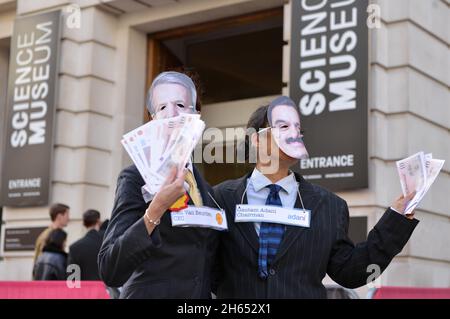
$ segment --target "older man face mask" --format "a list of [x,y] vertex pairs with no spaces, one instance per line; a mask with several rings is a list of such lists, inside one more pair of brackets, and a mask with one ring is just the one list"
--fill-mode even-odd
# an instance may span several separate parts
[[173,72],[171,76],[173,77],[172,81],[176,80],[178,83],[167,81],[160,81],[156,78],[151,88],[148,102],[149,110],[153,119],[162,119],[174,117],[184,113],[195,114],[196,112],[195,106],[196,92],[187,89],[194,86],[191,79],[183,75]]

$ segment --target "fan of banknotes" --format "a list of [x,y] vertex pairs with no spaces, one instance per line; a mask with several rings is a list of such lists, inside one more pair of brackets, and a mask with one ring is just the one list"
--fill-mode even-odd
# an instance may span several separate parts
[[412,212],[420,202],[432,185],[446,161],[438,159],[433,159],[431,154],[426,154],[423,152],[419,152],[409,157],[396,162],[401,185],[402,191],[405,196],[415,191],[416,193],[413,199],[408,204],[405,210],[405,214],[411,214]]
[[200,119],[200,115],[183,114],[176,117],[165,119],[153,120],[123,135],[121,142],[137,168],[145,182],[144,189],[150,194],[156,194],[159,190],[169,174],[172,167],[180,168],[185,166],[195,147],[201,137],[205,127],[205,123]]

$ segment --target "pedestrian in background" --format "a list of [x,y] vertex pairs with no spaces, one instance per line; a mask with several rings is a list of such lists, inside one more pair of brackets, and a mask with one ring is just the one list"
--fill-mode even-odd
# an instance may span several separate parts
[[55,229],[61,229],[67,226],[69,221],[69,217],[70,209],[67,205],[59,203],[54,203],[50,208],[49,213],[51,220],[51,225],[40,234],[37,239],[35,243],[35,252],[33,260],[33,265],[35,264],[37,259],[42,252],[44,246],[47,238],[50,232]]
[[51,231],[48,236],[42,253],[38,258],[34,267],[33,276],[35,280],[66,280],[67,254],[64,250],[67,238],[67,233],[63,230],[58,228]]
[[89,209],[83,215],[83,223],[87,230],[87,232],[85,236],[74,243],[69,247],[69,252],[68,265],[75,264],[80,267],[81,276],[80,280],[94,280],[92,281],[100,280],[97,262],[97,257],[102,243],[103,233],[99,232],[101,225],[100,214],[97,210]]

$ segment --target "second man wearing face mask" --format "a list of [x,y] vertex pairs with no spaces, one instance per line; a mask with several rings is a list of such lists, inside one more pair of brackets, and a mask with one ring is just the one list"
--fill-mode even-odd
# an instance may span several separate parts
[[[157,194],[153,197],[142,191],[143,181],[136,167],[132,165],[121,172],[118,179],[113,211],[98,258],[101,279],[109,286],[115,287],[123,286],[120,298],[210,298],[211,284],[210,276],[213,254],[215,250],[217,231],[207,228],[183,227],[172,227],[170,213],[166,212],[186,191],[189,195],[190,205],[215,207],[211,198],[212,190],[190,161],[186,169],[173,172]],[[173,117],[183,113],[196,114],[196,91],[193,81],[187,76],[177,72],[163,72],[155,79],[149,91],[147,107],[153,119],[161,119]]]
[[227,181],[215,187],[217,203],[226,211],[229,232],[221,234],[214,289],[218,298],[238,298],[253,299],[276,298],[326,298],[326,290],[321,281],[327,274],[340,285],[353,288],[365,285],[372,272],[367,271],[369,265],[378,266],[380,271],[384,270],[395,255],[399,253],[410,237],[418,221],[402,215],[406,203],[412,196],[398,198],[382,217],[370,233],[366,242],[354,245],[348,237],[349,212],[345,201],[329,191],[308,182],[300,175],[290,171],[290,167],[308,155],[302,137],[299,110],[289,97],[279,97],[266,106],[260,108],[252,114],[246,128],[254,130],[250,137],[252,146],[257,149],[257,161],[255,169],[240,179]]

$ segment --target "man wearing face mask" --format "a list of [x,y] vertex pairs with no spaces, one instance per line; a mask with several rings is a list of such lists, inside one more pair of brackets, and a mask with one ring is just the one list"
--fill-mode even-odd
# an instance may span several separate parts
[[[118,179],[114,207],[98,258],[100,277],[109,286],[116,287],[123,286],[120,298],[210,298],[211,284],[210,276],[212,257],[217,241],[217,231],[207,228],[183,227],[172,227],[169,209],[186,191],[189,196],[189,205],[216,207],[211,199],[213,191],[190,161],[186,168],[173,171],[157,194],[153,196],[143,191],[144,182],[134,164],[120,172]],[[157,76],[150,87],[147,102],[147,107],[153,119],[161,119],[174,117],[183,113],[196,114],[196,91],[193,81],[187,76],[177,72],[164,72]]]
[[298,108],[289,97],[278,97],[267,106],[261,107],[251,115],[247,127],[254,132],[249,136],[252,146],[256,148],[257,162],[254,170],[241,178],[224,182],[214,188],[217,203],[226,211],[229,232],[221,234],[214,286],[218,298],[326,298],[326,289],[321,283],[326,274],[339,284],[352,289],[365,285],[373,272],[369,266],[374,264],[382,272],[394,257],[404,247],[418,222],[412,215],[407,217],[402,214],[407,203],[413,196],[399,197],[386,212],[368,235],[367,241],[355,246],[348,237],[349,212],[345,201],[327,190],[308,182],[300,175],[290,171],[290,167],[308,155],[303,141]]

